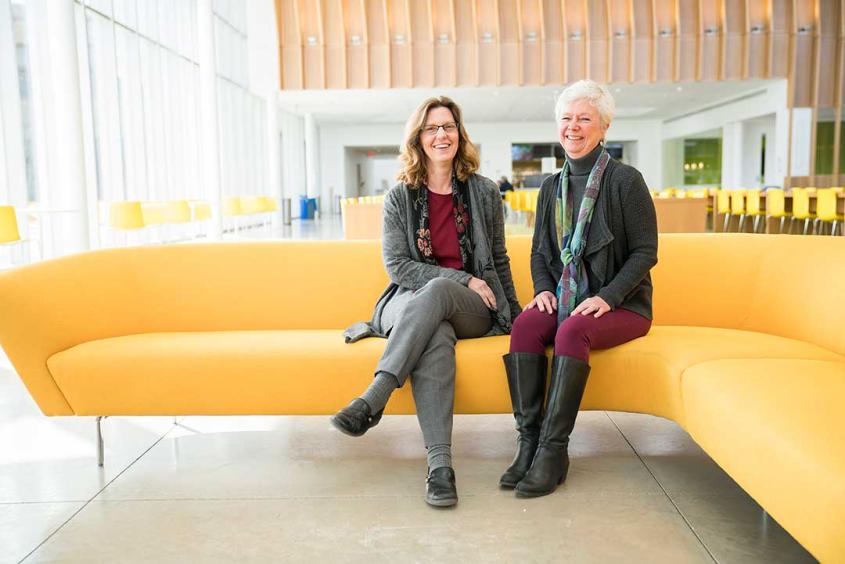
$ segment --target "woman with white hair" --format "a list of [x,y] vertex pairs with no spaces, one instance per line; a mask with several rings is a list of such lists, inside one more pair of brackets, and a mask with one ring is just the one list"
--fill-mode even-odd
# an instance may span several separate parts
[[[569,463],[567,447],[590,372],[589,351],[616,346],[646,334],[652,323],[652,285],[649,271],[657,263],[657,230],[655,209],[645,182],[637,169],[612,159],[602,143],[613,118],[615,103],[606,88],[593,81],[582,80],[562,91],[555,108],[559,139],[567,157],[561,170],[541,184],[530,261],[535,296],[513,323],[509,354],[503,356],[519,438],[515,460],[499,480],[502,487],[514,488],[519,497],[535,497],[549,494],[566,479]],[[545,410],[543,414],[547,364],[546,345],[555,345]]]

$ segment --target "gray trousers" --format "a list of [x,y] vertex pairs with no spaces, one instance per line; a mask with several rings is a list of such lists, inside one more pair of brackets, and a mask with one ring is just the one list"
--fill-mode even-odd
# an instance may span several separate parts
[[396,377],[401,387],[410,376],[417,414],[426,447],[451,443],[454,403],[455,379],[455,345],[458,338],[471,338],[483,336],[492,328],[491,313],[477,293],[457,282],[446,278],[435,278],[414,293],[410,300],[398,300],[393,307],[388,302],[382,315],[383,322],[393,322],[384,353],[377,366],[376,372],[388,372]]

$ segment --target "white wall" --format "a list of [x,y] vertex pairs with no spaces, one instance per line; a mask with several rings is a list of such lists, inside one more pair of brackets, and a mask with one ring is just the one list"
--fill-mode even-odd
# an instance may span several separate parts
[[[354,167],[350,170],[345,149],[349,147],[369,147],[401,144],[404,124],[393,124],[353,125],[341,125],[323,124],[319,128],[321,192],[326,198],[331,192],[345,196],[358,195],[349,179],[354,177]],[[554,121],[543,122],[466,124],[473,142],[480,146],[481,158],[480,173],[492,179],[502,176],[512,177],[511,143],[557,143],[557,131]],[[633,165],[640,170],[649,186],[660,186],[662,172],[661,125],[657,120],[620,120],[613,123],[608,133],[608,142],[626,142],[626,150],[633,155]],[[362,135],[362,126],[366,131]]]
[[[726,187],[756,187],[762,184],[782,186],[786,170],[786,163],[788,131],[787,92],[786,80],[774,83],[754,95],[663,122],[662,134],[664,141],[678,140],[718,128],[723,130],[722,157],[722,185]],[[761,147],[761,136],[766,133],[766,165],[765,178],[759,179]],[[666,184],[672,185],[673,164],[667,162],[664,172]],[[671,144],[664,143],[664,154],[678,160]],[[683,153],[681,147],[680,160],[682,165]]]
[[[743,186],[750,187],[756,187],[764,185],[782,185],[782,176],[778,178],[776,167],[776,136],[775,132],[776,120],[774,114],[763,118],[749,121],[744,124],[745,138],[741,178]],[[766,135],[765,162],[765,176],[760,179],[760,170],[762,163],[762,135]]]

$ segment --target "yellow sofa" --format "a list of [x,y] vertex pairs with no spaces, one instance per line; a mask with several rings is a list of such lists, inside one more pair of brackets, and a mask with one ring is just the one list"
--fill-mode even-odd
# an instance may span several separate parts
[[[367,384],[385,341],[373,339],[345,345],[340,331],[351,322],[369,318],[373,303],[386,283],[378,241],[209,244],[104,250],[49,261],[0,274],[0,342],[41,410],[48,415],[331,414]],[[654,271],[655,325],[649,335],[611,350],[592,353],[593,370],[582,407],[648,413],[672,419],[685,429],[710,456],[816,557],[826,562],[845,561],[845,298],[845,240],[829,237],[675,234],[660,236],[659,263]],[[507,413],[511,409],[500,357],[507,349],[507,336],[459,341],[456,410],[462,413]],[[513,237],[508,244],[520,302],[530,299],[529,237]],[[392,398],[388,413],[412,413],[414,404],[407,387]]]

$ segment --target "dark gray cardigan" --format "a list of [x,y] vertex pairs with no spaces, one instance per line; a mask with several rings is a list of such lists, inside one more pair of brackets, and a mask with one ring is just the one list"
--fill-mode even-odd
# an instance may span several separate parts
[[[445,277],[467,285],[472,275],[467,272],[425,263],[416,246],[412,206],[415,189],[400,183],[388,192],[384,201],[382,246],[383,258],[390,283],[377,302],[372,321],[353,324],[344,333],[347,343],[369,336],[385,336],[391,328],[382,324],[382,312],[389,301],[410,299],[414,292],[434,278]],[[509,261],[505,246],[502,202],[495,182],[475,173],[468,178],[472,232],[474,274],[486,282],[495,295],[498,315],[511,323],[521,310],[516,297]],[[495,322],[488,335],[508,334],[511,328]]]
[[[587,268],[590,294],[599,296],[613,308],[626,309],[652,319],[652,286],[650,270],[657,262],[657,229],[655,208],[646,184],[639,171],[612,158],[605,171],[590,227],[584,258]],[[560,243],[557,237],[554,214],[561,171],[543,181],[538,198],[531,257],[531,269],[535,296],[544,290],[555,293],[563,268],[560,258]]]

